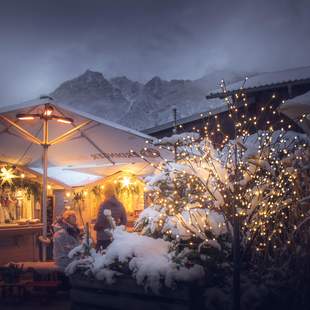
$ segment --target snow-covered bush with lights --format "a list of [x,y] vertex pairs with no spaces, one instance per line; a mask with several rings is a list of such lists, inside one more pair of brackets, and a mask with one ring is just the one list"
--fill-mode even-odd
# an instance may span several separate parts
[[[136,233],[129,233],[119,228],[114,231],[112,244],[108,247],[105,253],[97,253],[86,243],[72,251],[69,256],[74,259],[65,272],[70,275],[78,273],[110,284],[116,281],[125,274],[133,278],[139,285],[158,293],[163,287],[174,288],[181,282],[204,281],[208,288],[206,294],[209,303],[218,291],[225,295],[223,300],[227,300],[231,291],[232,259],[232,242],[236,216],[240,225],[241,252],[248,278],[242,278],[243,298],[250,304],[253,299],[253,291],[269,292],[270,287],[263,286],[257,274],[271,268],[274,274],[264,273],[274,278],[289,274],[292,263],[297,264],[301,248],[306,249],[310,243],[309,232],[310,215],[309,210],[309,167],[310,154],[308,137],[291,131],[274,131],[270,129],[251,135],[245,135],[227,142],[217,150],[207,138],[200,140],[187,135],[192,141],[173,149],[177,152],[176,161],[163,163],[154,175],[147,178],[147,191],[152,204],[140,214],[135,226]],[[281,268],[281,276],[275,271]],[[253,289],[253,283],[261,289]]]
[[275,131],[271,128],[252,135],[246,134],[227,142],[219,149],[215,149],[207,137],[201,141],[186,142],[184,147],[177,138],[165,139],[165,143],[178,141],[178,147],[172,147],[176,152],[176,162],[165,162],[153,176],[147,178],[147,191],[152,204],[141,213],[134,229],[141,234],[170,241],[174,249],[174,260],[186,265],[199,264],[205,268],[207,276],[207,285],[219,284],[226,277],[231,276],[232,262],[232,243],[236,216],[240,225],[241,253],[244,260],[256,269],[264,261],[264,268],[272,268],[276,260],[280,266],[286,264],[288,255],[292,257],[292,251],[297,250],[300,239],[296,241],[297,232],[305,225],[309,228],[310,215],[309,210],[309,154],[309,138],[305,135],[290,131]]
[[[150,206],[141,213],[135,225],[135,233],[128,233],[119,229],[115,230],[112,243],[103,255],[91,250],[86,257],[77,250],[74,254],[76,259],[68,268],[69,275],[81,269],[83,273],[110,283],[122,274],[126,273],[135,278],[138,283],[157,292],[164,286],[173,287],[180,281],[190,281],[205,278],[210,302],[216,291],[215,286],[222,286],[221,292],[231,292],[232,250],[234,237],[240,233],[240,258],[242,266],[247,272],[247,276],[242,278],[243,296],[246,300],[255,291],[269,291],[260,283],[264,277],[256,276],[260,274],[268,276],[268,282],[277,287],[280,278],[287,280],[288,276],[299,271],[298,264],[305,265],[306,258],[310,258],[310,213],[309,209],[310,165],[310,139],[305,135],[283,129],[275,131],[268,120],[264,129],[251,134],[258,121],[257,116],[247,117],[243,114],[239,117],[237,108],[233,102],[228,104],[229,116],[232,120],[235,139],[230,139],[221,132],[221,124],[217,121],[213,132],[205,132],[202,139],[198,133],[184,133],[161,139],[157,146],[173,151],[176,159],[172,162],[167,161],[157,168],[157,172],[146,179]],[[215,146],[210,140],[216,134],[222,134],[222,140]],[[271,106],[263,110],[267,113],[275,113]],[[249,286],[254,283],[260,289],[256,290]]]
[[[232,218],[236,215],[243,219],[243,225],[245,236],[260,235],[259,240],[271,237],[265,230],[274,223],[283,225],[281,215],[285,221],[284,208],[289,210],[295,202],[295,209],[306,198],[305,182],[301,178],[306,168],[309,154],[309,137],[289,131],[261,131],[256,134],[229,141],[222,150],[215,151],[209,142],[204,141],[194,146],[197,155],[191,155],[177,163],[165,163],[154,176],[147,178],[147,189],[153,205],[142,212],[135,228],[143,234],[163,237],[167,239],[181,239],[190,240],[192,236],[207,240],[202,233],[206,227],[217,236],[222,233],[231,232]],[[256,243],[258,251],[266,246],[267,240],[261,248],[261,242]]]
[[[202,147],[207,141],[200,142],[196,134],[184,133],[184,134],[162,139],[161,146],[171,149],[175,152],[176,162],[167,162],[157,169],[156,173],[146,179],[147,183],[146,188],[149,202],[152,204],[141,213],[135,225],[135,232],[155,238],[161,238],[170,242],[173,248],[173,260],[184,266],[190,266],[197,263],[204,268],[210,283],[214,279],[218,284],[231,267],[229,263],[229,257],[231,253],[231,241],[224,215],[216,210],[217,201],[210,199],[206,186],[210,174],[205,167],[201,165],[197,159],[201,157]],[[216,151],[209,142],[202,152],[208,151],[209,155],[218,155]],[[212,166],[222,175],[223,171],[220,163],[214,162]],[[216,189],[213,194],[218,196]]]
[[156,239],[134,233],[129,233],[125,231],[123,227],[116,227],[113,233],[113,242],[104,253],[97,253],[94,248],[88,247],[89,242],[84,241],[82,245],[72,250],[69,255],[73,260],[66,269],[67,276],[78,274],[83,277],[92,278],[103,281],[107,284],[112,284],[125,275],[129,276],[136,280],[137,284],[155,293],[159,293],[163,287],[174,288],[181,283],[199,281],[204,278],[204,271],[202,267],[196,264],[186,267],[179,264],[173,260],[174,255],[172,248],[171,243],[162,239]]

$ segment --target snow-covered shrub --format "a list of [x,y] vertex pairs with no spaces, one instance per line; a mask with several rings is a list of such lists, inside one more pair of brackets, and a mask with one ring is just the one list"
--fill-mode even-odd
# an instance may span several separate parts
[[[288,273],[293,261],[297,266],[297,261],[294,257],[302,257],[306,244],[310,245],[309,230],[310,217],[309,206],[309,163],[310,157],[309,140],[306,136],[291,132],[270,130],[260,131],[253,135],[244,135],[226,143],[220,149],[216,149],[207,138],[202,141],[193,141],[182,146],[177,138],[178,145],[174,150],[182,152],[182,156],[176,156],[178,162],[165,162],[158,170],[156,174],[147,178],[147,188],[152,204],[140,214],[135,226],[136,233],[129,233],[116,229],[113,241],[103,256],[90,249],[88,256],[81,254],[83,247],[73,251],[78,259],[68,266],[67,273],[73,273],[79,270],[88,276],[111,283],[124,273],[133,277],[139,284],[158,293],[163,286],[174,287],[178,282],[206,279],[208,307],[223,307],[218,303],[224,293],[231,291],[233,229],[237,218],[240,225],[241,253],[244,264],[243,268],[256,274],[263,273],[262,266],[270,271],[270,278],[279,278]],[[258,308],[259,299],[249,285],[244,285],[244,299],[248,304],[257,303]],[[256,286],[263,295],[270,288],[257,281]],[[282,267],[280,276],[275,265]],[[220,292],[214,287],[221,288]]]
[[[289,251],[299,228],[308,221],[309,211],[309,181],[309,138],[305,135],[290,131],[275,131],[271,128],[265,131],[259,131],[253,135],[246,134],[228,142],[220,149],[215,149],[207,138],[202,141],[185,142],[186,150],[191,150],[176,162],[166,162],[155,174],[147,179],[147,189],[153,205],[142,211],[134,228],[141,234],[172,241],[175,251],[175,260],[188,264],[195,262],[219,272],[231,269],[231,244],[235,217],[239,217],[242,255],[251,261],[267,260],[271,263],[275,260],[284,259]],[[184,154],[184,148],[177,138],[168,140],[179,142],[174,149]]]
[[83,250],[83,246],[78,247],[71,251],[71,255],[77,258],[67,267],[66,271],[67,275],[71,275],[77,272],[82,273],[86,276],[93,277],[98,280],[104,281],[109,285],[125,274],[132,276],[136,281],[138,285],[143,285],[146,290],[150,290],[158,294],[162,287],[174,288],[178,283],[185,282],[192,282],[200,280],[204,277],[204,271],[202,267],[198,265],[194,265],[187,267],[180,265],[173,260],[173,254],[171,251],[172,244],[170,242],[141,235],[124,231],[121,227],[117,227],[112,235],[114,239],[112,243],[103,254],[97,252],[93,249],[89,250],[89,255],[85,257]]

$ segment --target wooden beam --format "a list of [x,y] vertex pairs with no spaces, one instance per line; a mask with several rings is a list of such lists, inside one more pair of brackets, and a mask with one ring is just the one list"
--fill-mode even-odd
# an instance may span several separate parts
[[16,130],[17,129],[20,134],[27,139],[32,142],[41,145],[42,143],[42,141],[33,135],[25,129],[20,126],[5,116],[4,115],[0,115],[0,119],[1,119],[13,126]]
[[83,127],[84,127],[93,121],[89,120],[87,121],[86,121],[77,126],[66,132],[60,136],[54,139],[49,142],[49,145],[54,145],[64,141],[77,131]]

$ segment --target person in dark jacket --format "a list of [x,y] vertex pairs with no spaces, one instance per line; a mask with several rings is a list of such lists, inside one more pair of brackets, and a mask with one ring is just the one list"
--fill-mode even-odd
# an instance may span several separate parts
[[113,184],[105,184],[104,193],[105,199],[100,205],[98,214],[94,229],[97,233],[97,241],[96,250],[105,249],[112,241],[112,235],[111,231],[113,230],[115,225],[118,226],[127,224],[127,217],[125,209],[121,202],[116,198],[115,192]]

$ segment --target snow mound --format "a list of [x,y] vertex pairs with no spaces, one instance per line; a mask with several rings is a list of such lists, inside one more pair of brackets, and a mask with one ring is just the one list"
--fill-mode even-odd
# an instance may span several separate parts
[[105,257],[105,264],[108,265],[112,263],[116,260],[121,262],[125,262],[133,257],[146,258],[164,257],[168,255],[170,243],[161,239],[154,239],[150,237],[140,235],[136,233],[128,233],[120,229],[116,229],[113,235],[114,239],[112,243],[107,250]]
[[[132,275],[138,285],[143,285],[146,290],[150,290],[155,293],[159,293],[160,289],[163,285],[172,288],[179,282],[195,281],[204,277],[204,270],[202,266],[198,265],[194,265],[189,268],[179,265],[172,260],[172,256],[170,252],[171,243],[162,239],[156,239],[134,233],[128,233],[118,226],[114,232],[113,236],[114,240],[103,255],[91,250],[89,257],[82,257],[72,262],[66,269],[66,274],[70,275],[82,268],[86,275],[90,273],[98,280],[102,280],[109,284],[114,283],[117,277],[122,274],[114,269],[115,263],[127,263]],[[81,247],[74,249],[72,253],[80,253]]]

